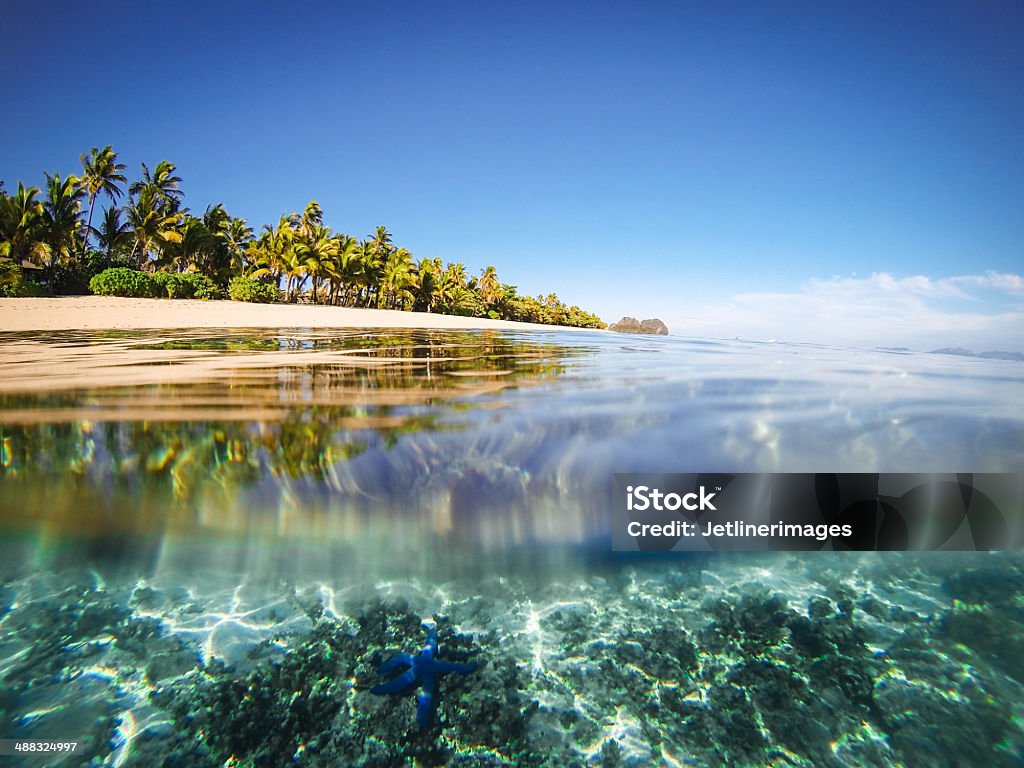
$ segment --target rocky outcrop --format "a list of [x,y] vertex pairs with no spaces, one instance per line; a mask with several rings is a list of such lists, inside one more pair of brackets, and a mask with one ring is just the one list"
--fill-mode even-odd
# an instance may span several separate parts
[[647,334],[668,335],[669,331],[664,322],[659,319],[646,319],[640,322],[636,318],[625,316],[620,321],[609,326],[609,330],[626,333],[636,333]]

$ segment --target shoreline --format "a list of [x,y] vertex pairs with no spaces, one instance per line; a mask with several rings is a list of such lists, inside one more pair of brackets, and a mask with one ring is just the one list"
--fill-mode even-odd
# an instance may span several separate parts
[[218,300],[133,298],[98,296],[67,296],[40,298],[0,298],[0,332],[76,330],[133,330],[190,328],[358,328],[477,329],[572,331],[593,332],[599,330],[563,326],[409,311],[340,307],[324,305],[264,304]]

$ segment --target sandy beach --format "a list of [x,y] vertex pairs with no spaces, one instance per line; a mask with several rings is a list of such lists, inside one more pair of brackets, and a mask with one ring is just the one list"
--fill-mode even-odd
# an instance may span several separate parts
[[259,304],[229,301],[174,300],[91,296],[71,296],[52,298],[0,298],[0,331],[95,329],[253,328],[386,328],[553,330],[562,328],[557,326],[417,312],[309,305]]
[[[289,329],[289,335],[348,329],[427,329],[566,330],[566,327],[428,313],[309,305],[261,304],[228,301],[174,300],[88,296],[0,299],[0,330],[13,335],[0,347],[0,394],[64,391],[93,387],[131,387],[245,379],[249,398],[245,408],[230,408],[230,417],[273,421],[284,414],[278,399],[276,375],[295,366],[330,366],[346,371],[373,369],[406,370],[411,361],[399,354],[366,354],[364,349],[247,351],[186,348],[141,349],[109,339],[102,345],[53,345],[38,337],[22,338],[12,334],[51,331],[147,330],[149,343],[173,343],[181,333]],[[390,385],[384,399],[391,404],[418,402],[455,392],[466,395],[498,391],[509,385],[511,369],[489,370],[450,371],[433,386],[398,392]],[[153,402],[118,402],[113,410],[91,409],[88,416],[94,420],[114,415],[122,419],[130,412],[143,416],[161,409],[170,420],[211,415],[183,408],[180,399],[170,405],[159,398]],[[318,404],[371,405],[382,405],[382,392],[366,393],[364,386],[343,387],[336,376],[331,381],[330,392],[317,390],[314,400]],[[57,415],[44,410],[15,416],[32,422],[81,417],[77,410]],[[274,371],[267,395],[255,383],[268,371]]]

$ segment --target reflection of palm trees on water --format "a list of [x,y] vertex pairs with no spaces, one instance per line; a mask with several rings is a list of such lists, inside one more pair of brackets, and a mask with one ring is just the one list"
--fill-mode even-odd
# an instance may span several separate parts
[[[66,350],[79,341],[83,365],[76,366],[75,350],[63,366],[86,368],[93,378],[108,353],[114,384],[104,387],[65,387],[40,392],[36,370],[13,366],[0,389],[0,487],[7,502],[0,507],[5,523],[26,523],[41,516],[61,521],[62,530],[96,530],[113,525],[151,527],[179,523],[186,526],[198,524],[204,509],[230,510],[247,503],[247,494],[261,496],[264,482],[286,488],[294,481],[319,486],[329,495],[333,469],[370,449],[389,450],[410,433],[458,429],[457,413],[492,404],[502,391],[552,380],[567,371],[569,358],[586,352],[540,341],[523,343],[496,333],[416,332],[276,335],[202,332],[151,341],[138,334],[114,333],[102,339],[72,333],[38,339],[39,346],[58,344]],[[213,359],[221,366],[201,378],[180,377],[165,383],[146,383],[145,376],[164,377],[169,369],[150,357],[160,351],[171,353],[170,366],[198,364],[186,355],[200,352],[199,363]],[[144,377],[130,387],[117,381],[126,375]],[[145,356],[133,367],[132,354]]]

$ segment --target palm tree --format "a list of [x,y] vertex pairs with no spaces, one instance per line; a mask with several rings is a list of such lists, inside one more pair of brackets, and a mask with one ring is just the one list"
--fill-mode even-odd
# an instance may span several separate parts
[[244,262],[248,247],[253,240],[253,231],[244,218],[231,218],[227,228],[221,233],[228,251],[230,263],[230,273],[235,274],[241,274],[244,269]]
[[502,287],[497,275],[495,266],[487,266],[482,272],[481,276],[477,283],[477,291],[481,300],[486,308],[490,308],[498,302],[502,295]]
[[416,271],[414,291],[415,295],[414,309],[421,309],[427,312],[431,312],[435,302],[439,297],[439,285],[443,269],[440,258],[431,259],[425,258],[419,262]]
[[375,298],[375,291],[379,285],[380,280],[381,264],[376,255],[375,249],[372,241],[368,239],[361,242],[358,249],[357,260],[358,267],[356,281],[359,288],[359,298],[358,302],[362,307],[370,306],[371,298]]
[[268,275],[274,275],[277,280],[280,276],[280,272],[275,269],[272,242],[274,235],[274,228],[270,225],[263,225],[263,231],[246,245],[244,262],[253,269],[245,276],[255,279]]
[[297,247],[299,243],[293,243],[280,254],[284,267],[284,272],[286,280],[285,287],[286,300],[291,303],[296,303],[308,276],[303,262],[300,258]]
[[370,240],[372,251],[377,261],[382,265],[393,249],[392,240],[392,236],[387,230],[385,226],[382,225],[377,227]]
[[302,214],[296,213],[281,217],[277,230],[267,226],[256,247],[252,249],[252,255],[261,260],[261,267],[250,275],[254,278],[272,274],[277,283],[283,275],[286,279],[285,288],[286,300],[295,302],[307,278],[313,277],[313,299],[318,301],[317,288],[320,279],[328,275],[330,270],[319,262],[323,259],[329,259],[333,249],[330,232],[323,224],[323,211],[316,200],[308,202]]
[[19,266],[23,260],[28,260],[41,264],[49,259],[49,247],[44,238],[43,203],[37,198],[41,191],[36,187],[26,187],[19,181],[17,192],[9,196],[5,194],[0,197],[0,255],[10,258]]
[[86,229],[86,243],[92,230],[92,220],[96,195],[102,192],[107,195],[113,204],[123,194],[120,185],[126,183],[126,177],[121,173],[127,166],[117,162],[117,155],[113,151],[111,146],[107,145],[104,149],[92,148],[88,157],[84,152],[80,157],[83,168],[82,185],[88,197],[89,212]]
[[43,207],[43,224],[45,231],[45,237],[50,247],[49,257],[47,266],[51,271],[58,261],[70,259],[76,249],[76,239],[81,233],[81,200],[85,193],[74,175],[63,178],[56,174],[46,174],[47,183],[46,194]]
[[328,275],[331,285],[329,301],[333,303],[347,303],[347,294],[350,288],[354,288],[359,272],[359,250],[360,244],[356,238],[343,234],[335,235],[336,242],[336,253]]
[[551,293],[546,297],[538,297],[542,302],[546,310],[547,322],[552,324],[561,325],[566,325],[567,309],[563,302],[559,299],[555,293]]
[[408,250],[404,248],[397,248],[390,253],[385,262],[381,278],[381,285],[383,291],[378,298],[378,308],[397,308],[400,303],[403,308],[407,300],[412,300],[414,296],[411,290],[413,286],[413,275],[415,267],[412,257]]
[[370,241],[370,249],[373,257],[369,262],[374,272],[374,279],[372,283],[375,288],[373,300],[375,304],[379,303],[380,292],[381,274],[387,259],[393,249],[392,242],[392,236],[383,225],[376,227],[375,232]]
[[157,266],[165,268],[173,266],[177,272],[196,271],[210,276],[212,259],[211,254],[217,247],[216,238],[211,234],[204,221],[190,215],[185,215],[176,228],[176,232],[179,236],[177,240],[164,237],[161,257],[157,261]]
[[256,278],[271,275],[278,286],[281,278],[285,277],[285,298],[290,302],[297,300],[297,295],[306,279],[304,267],[297,252],[297,247],[301,241],[296,227],[301,223],[301,217],[294,213],[289,216],[282,216],[276,230],[267,226],[267,236],[264,242],[265,248],[265,262],[261,269],[256,270],[250,277]]
[[467,274],[464,264],[459,263],[449,263],[441,274],[438,283],[438,302],[447,309],[451,310],[459,303],[462,293],[466,288],[466,282]]
[[338,255],[338,243],[332,236],[328,227],[320,225],[311,224],[307,234],[296,244],[295,251],[297,259],[297,268],[301,274],[312,278],[312,296],[314,304],[318,304],[318,295],[317,291],[319,280],[330,271],[329,263]]
[[264,225],[262,235],[247,247],[247,257],[256,269],[248,276],[253,279],[257,279],[269,276],[279,288],[281,279],[286,273],[291,260],[290,252],[293,248],[294,234],[289,216],[282,216],[276,228],[270,225]]
[[145,164],[141,164],[143,179],[132,184],[129,191],[133,196],[141,194],[144,190],[149,189],[154,198],[155,206],[160,208],[164,215],[169,215],[178,211],[184,193],[179,189],[182,179],[174,174],[176,166],[168,161],[162,160],[156,166],[151,174],[149,169]]
[[232,219],[221,203],[208,206],[202,218],[202,223],[207,235],[200,251],[201,258],[195,262],[195,268],[218,283],[226,284],[232,275],[234,258],[229,244],[232,228]]
[[312,236],[316,228],[323,226],[323,212],[318,202],[314,200],[309,202],[301,215],[293,214],[294,223],[297,231],[301,237],[308,238]]
[[179,216],[175,213],[167,213],[162,207],[158,198],[159,194],[155,187],[147,186],[139,189],[137,197],[130,203],[126,210],[127,222],[132,234],[133,246],[130,258],[140,264],[146,261],[149,253],[155,250],[161,250],[169,243],[180,243],[182,238],[176,227]]
[[230,226],[231,217],[227,212],[222,203],[218,203],[207,206],[202,219],[209,232],[213,234],[219,234],[227,231]]
[[98,230],[94,230],[100,249],[105,255],[108,264],[112,263],[115,256],[118,252],[125,250],[132,237],[129,226],[121,222],[121,209],[110,205],[105,211],[102,224]]

